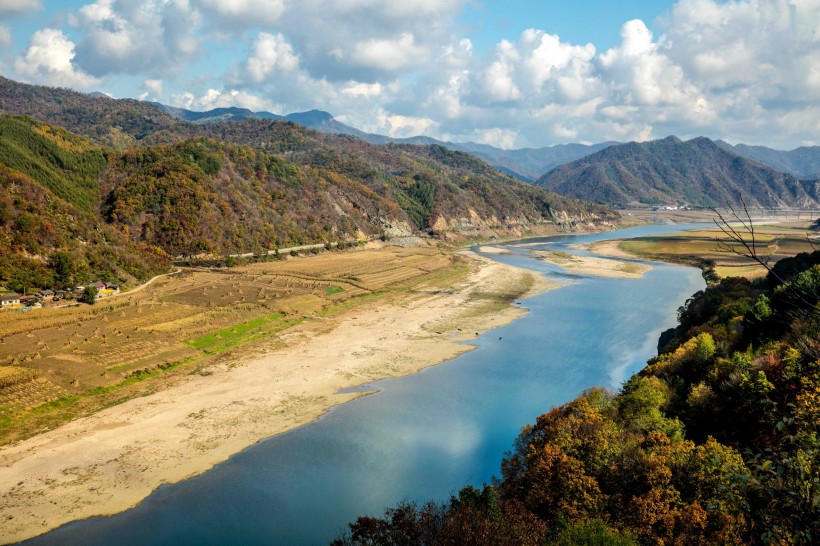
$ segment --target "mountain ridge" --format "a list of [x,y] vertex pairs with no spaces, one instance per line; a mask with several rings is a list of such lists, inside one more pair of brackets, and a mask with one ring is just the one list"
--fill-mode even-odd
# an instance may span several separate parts
[[671,135],[664,139],[639,143],[635,142],[612,146],[573,162],[559,166],[536,181],[537,185],[564,195],[622,207],[638,205],[671,205],[705,207],[731,206],[738,207],[744,200],[748,206],[766,208],[817,207],[816,190],[812,191],[809,183],[802,182],[790,174],[781,173],[732,151],[727,150],[704,136],[685,141]]

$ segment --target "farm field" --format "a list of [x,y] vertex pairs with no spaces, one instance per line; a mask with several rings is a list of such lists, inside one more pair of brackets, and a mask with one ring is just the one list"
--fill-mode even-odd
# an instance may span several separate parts
[[467,275],[466,260],[432,247],[388,248],[326,253],[308,258],[250,264],[230,269],[188,269],[173,277],[162,278],[143,290],[98,302],[93,306],[35,310],[26,312],[8,311],[0,313],[0,443],[5,443],[46,430],[72,419],[122,401],[168,387],[190,373],[208,374],[208,366],[229,361],[241,348],[242,354],[273,349],[285,343],[277,335],[306,319],[326,317],[361,302],[410,290],[422,283]]
[[[620,241],[607,241],[595,244],[590,247],[593,252],[620,257],[632,255],[648,259],[681,263],[710,267],[718,278],[741,276],[751,279],[766,276],[766,269],[746,258],[737,254],[725,247],[732,242],[716,227],[711,229],[681,233],[660,237],[646,237]],[[816,224],[808,221],[794,221],[781,224],[755,225],[755,248],[759,256],[773,264],[780,259],[796,255],[801,252],[811,252],[820,246],[820,241],[809,238],[816,235]],[[751,245],[752,239],[748,232],[743,238]],[[742,252],[740,245],[732,245]]]

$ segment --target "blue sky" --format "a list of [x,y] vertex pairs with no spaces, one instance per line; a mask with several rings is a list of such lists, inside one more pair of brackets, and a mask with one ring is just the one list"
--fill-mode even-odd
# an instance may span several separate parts
[[785,148],[818,143],[820,107],[820,0],[634,0],[629,2],[534,0],[496,2],[485,0],[167,0],[0,0],[0,73],[16,80],[153,100],[197,110],[231,105],[282,113],[319,108],[362,130],[397,136],[427,135],[452,141],[476,141],[507,148],[609,140],[645,140],[674,134],[683,138],[701,136]]

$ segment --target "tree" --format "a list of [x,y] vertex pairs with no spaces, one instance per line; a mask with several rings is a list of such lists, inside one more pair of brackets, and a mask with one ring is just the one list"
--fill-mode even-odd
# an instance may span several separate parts
[[93,286],[89,286],[85,288],[82,294],[78,300],[82,303],[86,303],[92,305],[96,302],[96,298],[98,293],[98,289]]
[[[779,274],[778,270],[770,265],[770,257],[764,257],[758,251],[757,246],[758,242],[753,220],[744,199],[741,194],[742,215],[733,208],[729,208],[731,216],[727,219],[718,209],[712,209],[720,219],[713,222],[729,240],[718,240],[718,248],[724,251],[733,253],[751,260],[765,268],[769,278],[773,279],[780,285],[787,285],[786,279]],[[796,307],[798,311],[809,314],[820,314],[820,310],[816,305],[816,295],[802,290],[797,286],[788,285],[790,292],[796,301],[792,305]],[[740,223],[740,227],[732,226],[732,217],[735,223]]]

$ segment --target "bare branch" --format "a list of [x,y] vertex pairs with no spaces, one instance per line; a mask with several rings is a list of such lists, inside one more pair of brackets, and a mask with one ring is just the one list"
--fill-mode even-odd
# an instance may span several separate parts
[[[717,208],[712,209],[719,219],[713,221],[729,241],[718,239],[717,248],[725,252],[730,252],[753,261],[765,268],[767,272],[782,285],[786,285],[786,281],[769,265],[770,257],[763,258],[757,251],[757,236],[754,224],[744,199],[740,196],[743,212],[742,218],[733,207],[729,207],[732,217],[727,219]],[[798,290],[791,290],[803,306],[793,305],[799,311],[808,310],[809,313],[820,313],[820,311],[812,300],[812,294],[803,294]],[[741,225],[740,231],[730,223],[733,219]],[[742,235],[746,233],[752,241],[750,242]],[[814,244],[810,242],[814,249]]]

